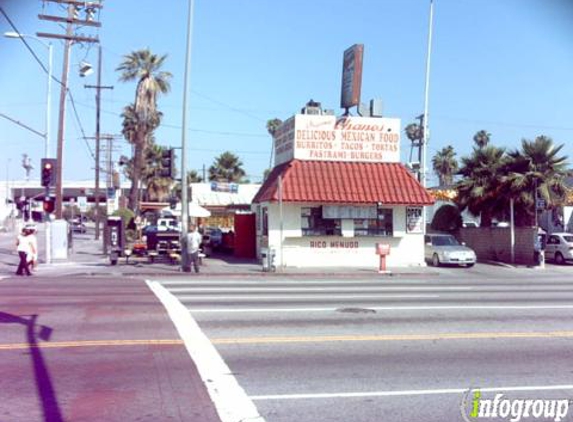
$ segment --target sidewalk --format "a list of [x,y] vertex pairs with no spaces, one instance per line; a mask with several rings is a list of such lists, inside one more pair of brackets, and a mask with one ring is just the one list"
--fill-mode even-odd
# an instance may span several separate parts
[[165,421],[220,422],[219,418],[204,384],[164,308],[144,283],[121,279],[59,277],[47,279],[40,277],[16,277],[3,280],[0,284],[1,307],[0,312],[0,327],[2,334],[0,345],[0,371],[4,385],[0,419],[10,421],[43,422],[81,421],[86,422]]
[[[40,264],[36,274],[44,277],[93,276],[124,277],[185,276],[190,277],[195,275],[181,272],[180,266],[165,259],[150,263],[146,257],[121,258],[118,265],[112,266],[108,257],[102,253],[101,240],[94,241],[93,229],[86,234],[74,234],[74,245],[67,260],[45,265],[44,260],[43,233],[38,234],[40,254]],[[299,278],[303,277],[326,278],[367,278],[419,276],[435,277],[443,274],[452,268],[437,268],[429,266],[389,268],[389,274],[379,274],[376,267],[327,267],[301,268],[291,267],[275,272],[263,272],[262,266],[257,260],[242,260],[229,255],[220,254],[205,258],[200,272],[202,277],[250,278],[267,277],[282,277]],[[18,260],[13,242],[15,236],[5,233],[0,233],[0,277],[14,274]],[[489,272],[503,273],[535,270],[534,268],[523,266],[514,266],[497,262],[480,262],[474,269],[461,269],[470,272],[487,267]],[[549,265],[542,272],[570,273],[572,266],[561,266]]]
[[[48,265],[44,262],[44,244],[42,231],[38,235],[38,239],[40,254],[40,263],[36,275],[48,277],[79,276],[145,277],[154,276],[191,276],[195,274],[182,273],[178,264],[171,263],[166,260],[158,260],[151,264],[146,257],[137,257],[133,256],[128,259],[121,258],[118,265],[112,266],[108,257],[102,253],[101,240],[95,241],[93,231],[89,230],[87,234],[74,234],[74,243],[67,260],[63,261],[55,261]],[[258,261],[238,259],[231,255],[217,254],[203,260],[201,271],[201,276],[232,277],[269,277],[284,276],[301,277],[306,276],[340,278],[371,276],[376,277],[380,276],[376,268],[321,267],[311,268],[290,268],[275,272],[263,272],[262,266]],[[13,245],[14,235],[3,233],[0,237],[0,275],[12,275],[17,268],[18,258]],[[431,267],[392,268],[391,275],[437,275],[436,271]]]

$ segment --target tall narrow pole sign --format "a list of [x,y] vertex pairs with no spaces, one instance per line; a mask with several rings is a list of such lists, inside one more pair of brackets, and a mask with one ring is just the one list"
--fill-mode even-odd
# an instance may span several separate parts
[[362,75],[364,44],[356,44],[344,51],[343,60],[343,66],[341,90],[341,108],[346,109],[347,114],[349,107],[358,106],[360,102]]

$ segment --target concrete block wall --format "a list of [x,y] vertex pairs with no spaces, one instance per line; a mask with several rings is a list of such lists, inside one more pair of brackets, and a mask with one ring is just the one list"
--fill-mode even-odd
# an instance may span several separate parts
[[[459,234],[458,239],[464,242],[475,251],[479,260],[492,260],[509,263],[511,262],[511,245],[510,228],[496,228],[461,228]],[[533,227],[515,228],[515,263],[519,264],[534,265],[534,242],[536,229]]]

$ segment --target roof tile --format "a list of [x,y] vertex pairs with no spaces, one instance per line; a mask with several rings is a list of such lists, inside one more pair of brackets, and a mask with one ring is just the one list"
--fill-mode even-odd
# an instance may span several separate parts
[[282,176],[283,194],[283,201],[290,202],[354,203],[378,203],[400,205],[429,205],[434,203],[434,198],[408,171],[401,163],[360,163],[292,160],[274,168],[252,201],[256,203],[278,201],[278,178]]

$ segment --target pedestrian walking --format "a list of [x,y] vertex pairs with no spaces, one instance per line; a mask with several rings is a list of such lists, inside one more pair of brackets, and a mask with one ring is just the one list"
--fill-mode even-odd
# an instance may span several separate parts
[[27,228],[28,232],[28,238],[31,245],[31,249],[28,257],[29,269],[35,271],[37,267],[38,261],[38,253],[37,238],[36,234],[37,232],[35,226],[31,226]]
[[188,248],[187,249],[190,263],[194,269],[196,273],[199,273],[199,255],[202,238],[201,234],[197,230],[196,225],[191,224],[189,232],[186,239]]
[[29,236],[30,232],[26,229],[23,229],[21,233],[17,239],[17,250],[19,257],[19,265],[16,274],[21,276],[26,275],[30,277],[31,273],[29,269],[28,255],[36,253],[34,246],[30,240]]

